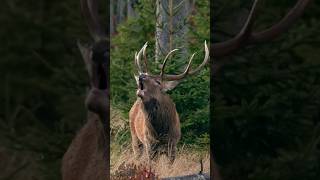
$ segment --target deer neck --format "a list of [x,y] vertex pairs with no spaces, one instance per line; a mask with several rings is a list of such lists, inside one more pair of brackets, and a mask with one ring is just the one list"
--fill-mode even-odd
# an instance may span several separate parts
[[174,103],[172,101],[168,95],[163,96],[165,97],[157,98],[151,98],[147,101],[143,101],[143,110],[145,114],[146,120],[146,125],[149,126],[148,129],[152,130],[154,135],[159,136],[163,136],[167,135],[168,132],[172,122],[174,122],[174,120],[176,112]]

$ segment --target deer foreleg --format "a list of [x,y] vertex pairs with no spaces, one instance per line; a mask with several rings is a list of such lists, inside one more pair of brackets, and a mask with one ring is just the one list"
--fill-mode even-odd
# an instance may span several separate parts
[[166,153],[166,154],[170,161],[170,163],[173,163],[175,159],[176,153],[176,146],[177,142],[174,140],[169,140],[168,145],[168,149]]
[[135,158],[137,158],[141,157],[142,153],[142,150],[143,146],[139,139],[138,138],[135,134],[131,133],[132,141],[132,146]]

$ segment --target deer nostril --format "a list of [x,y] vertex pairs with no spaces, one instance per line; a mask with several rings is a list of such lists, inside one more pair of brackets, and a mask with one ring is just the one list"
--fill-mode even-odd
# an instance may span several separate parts
[[145,80],[147,78],[143,75],[140,75],[139,78],[140,83],[141,82]]

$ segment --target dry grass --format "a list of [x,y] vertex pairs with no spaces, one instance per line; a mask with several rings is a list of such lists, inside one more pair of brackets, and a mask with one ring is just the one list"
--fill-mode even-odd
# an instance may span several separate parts
[[[194,174],[198,173],[201,169],[200,164],[200,158],[203,162],[203,172],[209,174],[210,164],[210,160],[209,151],[202,150],[201,152],[197,151],[190,147],[182,146],[183,147],[178,147],[178,151],[174,163],[171,165],[166,157],[164,156],[159,157],[155,162],[152,162],[152,169],[155,170],[156,175],[161,178],[165,177],[180,176]],[[127,164],[145,165],[145,166],[149,167],[146,162],[147,162],[145,156],[144,156],[137,160],[133,157],[133,152],[129,141],[120,146],[118,140],[121,139],[121,134],[129,129],[129,124],[127,119],[123,117],[122,113],[115,108],[111,108],[111,136],[112,134],[111,143],[111,174],[115,174],[115,173],[122,165]]]
[[[208,152],[198,152],[192,151],[182,147],[177,154],[176,159],[172,165],[169,162],[166,156],[161,156],[155,161],[153,161],[151,167],[160,178],[177,176],[181,176],[199,173],[201,169],[200,164],[200,160],[202,157],[203,165],[203,172],[209,174],[210,164],[210,158]],[[118,170],[120,166],[123,166],[123,164],[133,164],[140,165],[142,164],[147,166],[145,155],[138,160],[133,157],[133,151],[129,147],[122,149],[126,149],[121,152],[116,152],[112,148],[111,157],[111,174],[114,174]]]

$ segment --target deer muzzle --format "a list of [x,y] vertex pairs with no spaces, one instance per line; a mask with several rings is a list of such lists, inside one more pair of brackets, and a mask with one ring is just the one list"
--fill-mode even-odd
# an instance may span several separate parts
[[95,88],[91,88],[89,92],[85,101],[86,106],[90,111],[98,114],[102,116],[103,115],[107,113],[107,110],[109,106],[108,97],[108,90],[103,90],[93,87]]
[[136,93],[138,97],[143,98],[145,93],[145,89],[144,82],[146,78],[147,77],[143,74],[142,74],[139,76],[138,89]]

